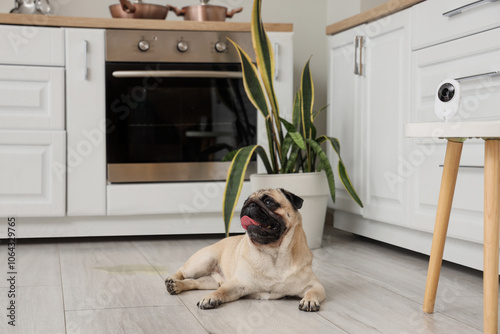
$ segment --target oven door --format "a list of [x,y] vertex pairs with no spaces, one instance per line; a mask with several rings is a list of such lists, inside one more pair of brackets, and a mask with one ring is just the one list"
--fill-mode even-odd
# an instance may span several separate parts
[[[244,90],[240,64],[173,64],[139,63],[106,63],[106,114],[108,122],[107,145],[108,180],[112,183],[123,182],[210,181],[225,180],[229,163],[220,161],[227,153],[241,147],[256,143],[257,121],[257,112],[247,97]],[[256,164],[253,160],[248,173],[255,172]]]

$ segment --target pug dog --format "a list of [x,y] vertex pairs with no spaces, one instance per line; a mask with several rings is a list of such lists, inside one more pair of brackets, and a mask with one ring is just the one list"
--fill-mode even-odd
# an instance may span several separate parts
[[245,201],[240,215],[242,227],[246,230],[246,234],[226,238],[197,252],[174,274],[165,280],[166,288],[171,295],[194,289],[215,289],[196,304],[201,309],[212,309],[222,304],[246,297],[256,299],[277,299],[287,296],[296,296],[301,299],[298,306],[300,310],[310,312],[319,311],[321,302],[325,299],[325,290],[312,270],[313,255],[307,244],[306,236],[302,227],[302,217],[298,210],[302,207],[303,199],[284,189],[263,189],[254,193]]

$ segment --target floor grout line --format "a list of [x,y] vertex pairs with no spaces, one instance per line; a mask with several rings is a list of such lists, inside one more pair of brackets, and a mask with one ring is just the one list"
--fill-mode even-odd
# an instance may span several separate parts
[[61,255],[60,244],[57,244],[57,249],[59,268],[60,284],[62,301],[63,313],[63,317],[65,333],[67,334],[68,332],[66,314],[65,298],[63,282],[63,272],[62,268]]

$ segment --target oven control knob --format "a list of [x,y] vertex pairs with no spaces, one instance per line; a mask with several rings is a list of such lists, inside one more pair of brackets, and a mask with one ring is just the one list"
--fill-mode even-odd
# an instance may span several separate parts
[[184,41],[180,41],[179,43],[178,41],[177,47],[178,51],[182,52],[186,52],[189,48],[189,47],[188,43]]
[[150,44],[149,42],[145,40],[142,40],[138,42],[138,49],[143,52],[145,52],[149,50],[150,48]]
[[217,42],[215,45],[215,50],[220,53],[225,52],[227,50],[227,46],[225,42]]

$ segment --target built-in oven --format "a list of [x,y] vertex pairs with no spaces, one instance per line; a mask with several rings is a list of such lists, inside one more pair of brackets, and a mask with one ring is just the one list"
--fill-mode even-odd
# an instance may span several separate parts
[[[221,162],[222,158],[230,151],[257,142],[257,112],[245,94],[239,57],[233,46],[228,42],[229,37],[248,51],[252,50],[250,32],[224,32],[107,30],[106,35],[106,113],[108,128],[106,146],[108,177],[109,183],[192,181],[215,181],[224,180],[230,162]],[[256,161],[249,166],[249,173],[256,171]]]

